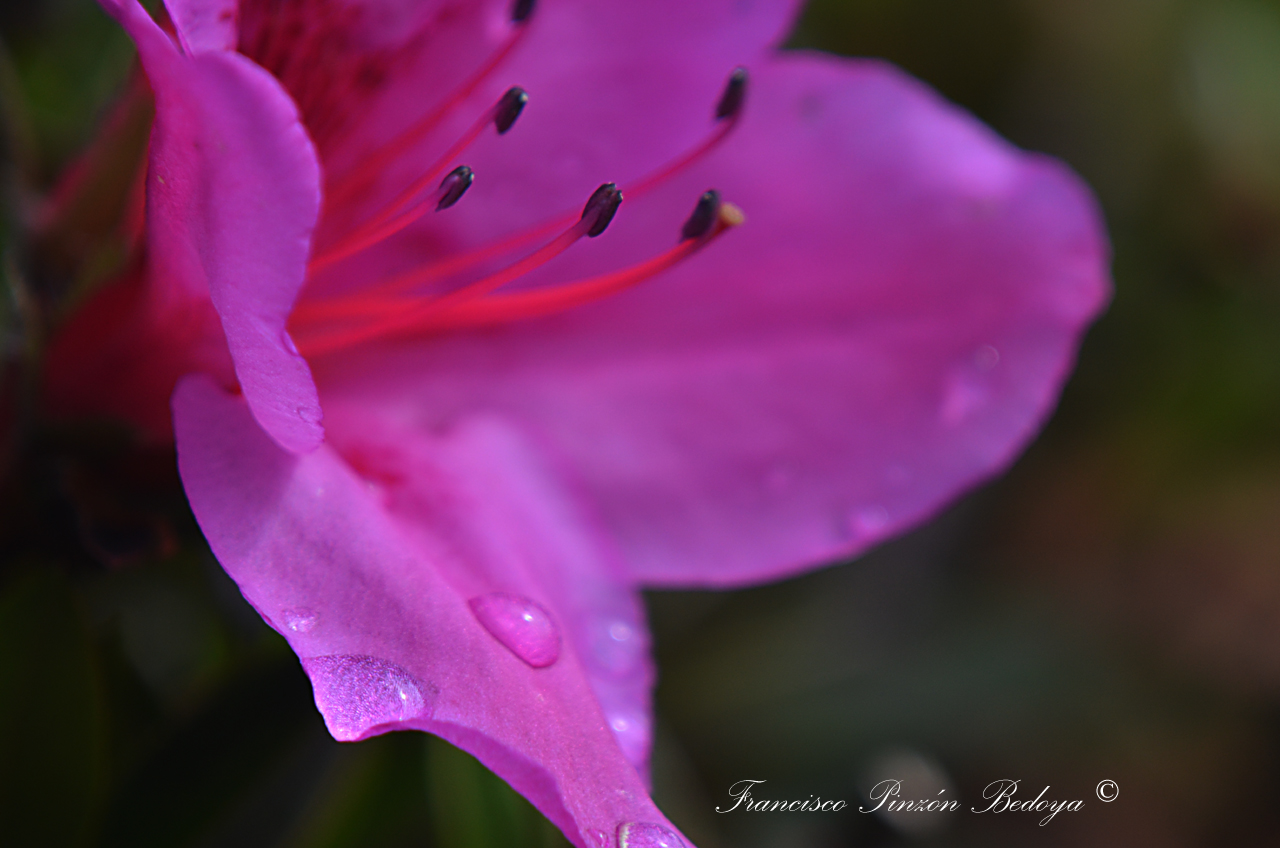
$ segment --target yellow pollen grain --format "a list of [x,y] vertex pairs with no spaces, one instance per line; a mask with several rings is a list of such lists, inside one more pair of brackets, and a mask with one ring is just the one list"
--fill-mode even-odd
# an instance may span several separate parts
[[732,203],[724,202],[720,205],[719,212],[719,220],[722,225],[728,227],[734,227],[742,225],[746,220],[745,215],[741,208]]

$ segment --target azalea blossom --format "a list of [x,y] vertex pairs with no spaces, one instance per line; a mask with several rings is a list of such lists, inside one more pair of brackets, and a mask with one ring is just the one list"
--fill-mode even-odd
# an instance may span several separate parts
[[180,470],[193,510],[215,554],[250,602],[299,655],[330,733],[346,741],[404,728],[432,732],[467,750],[525,795],[578,846],[634,848],[688,844],[647,795],[653,668],[639,588],[732,586],[782,577],[849,557],[938,510],[949,498],[1007,466],[1052,409],[1083,330],[1107,299],[1107,246],[1090,194],[1059,162],[1021,152],[888,65],[777,50],[798,11],[796,2],[448,2],[425,0],[168,0],[171,36],[133,0],[100,0],[133,37],[157,100],[146,185],[145,256],[67,326],[50,359],[50,405],[63,411],[112,411],[163,437],[170,394]]

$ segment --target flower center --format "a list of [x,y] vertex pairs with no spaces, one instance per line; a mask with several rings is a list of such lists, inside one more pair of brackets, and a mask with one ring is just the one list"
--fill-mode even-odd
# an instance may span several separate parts
[[[702,141],[664,165],[621,188],[605,182],[592,195],[581,212],[559,216],[475,249],[438,258],[364,286],[357,292],[322,298],[305,290],[289,320],[289,331],[301,354],[313,356],[380,339],[496,324],[551,314],[602,298],[636,285],[688,258],[744,219],[741,211],[711,190],[703,194],[682,229],[676,246],[634,265],[592,277],[536,288],[501,290],[560,255],[583,237],[595,238],[605,231],[625,196],[633,199],[659,186],[715,149],[737,124],[745,99],[747,72],[740,67],[731,74],[715,109],[713,129]],[[308,96],[318,85],[301,77],[322,66],[330,79],[337,70],[358,75],[355,81],[328,80],[326,88],[352,94],[351,88],[379,84],[393,55],[345,50],[340,28],[353,26],[349,6],[335,12],[326,25],[314,25],[316,4],[326,6],[332,0],[275,0],[275,20],[249,13],[241,22],[241,47],[280,79],[294,96],[318,147],[313,120],[319,122],[326,144],[343,126],[347,117],[326,103],[332,96]],[[433,211],[440,212],[459,202],[475,177],[470,167],[455,162],[492,123],[500,135],[509,131],[529,100],[523,88],[513,87],[471,124],[470,128],[395,196],[343,234],[314,249],[308,268],[309,278],[386,240]],[[436,107],[326,184],[325,209],[332,212],[368,195],[382,172],[406,157],[458,110],[511,53],[529,28],[535,0],[516,0],[511,7],[509,31],[495,50]],[[294,56],[295,50],[305,56],[326,49],[330,54],[309,67]],[[260,12],[267,5],[245,4]],[[308,1],[310,14],[298,15]],[[299,47],[284,49],[292,38]]]

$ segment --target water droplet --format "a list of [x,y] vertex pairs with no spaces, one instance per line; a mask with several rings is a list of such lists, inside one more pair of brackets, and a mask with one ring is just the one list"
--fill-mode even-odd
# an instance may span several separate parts
[[598,829],[590,828],[586,832],[595,848],[609,848],[610,842],[610,838],[608,834]]
[[286,350],[291,354],[298,357],[300,355],[295,343],[291,337],[287,330],[281,330],[281,341]]
[[850,532],[857,538],[862,538],[880,535],[891,521],[888,511],[880,505],[871,505],[854,510],[849,519]]
[[635,670],[643,658],[646,648],[641,631],[635,626],[621,618],[609,618],[597,622],[590,630],[591,655],[598,670],[615,677],[625,677]]
[[391,663],[367,655],[332,655],[303,659],[303,665],[312,681],[316,703],[331,734],[340,741],[356,741],[376,726],[409,720],[420,716],[426,711],[427,705],[418,682],[405,670]]
[[308,424],[316,425],[320,423],[323,417],[321,410],[317,407],[303,406],[296,407],[296,413],[301,420]]
[[985,406],[989,399],[989,391],[985,383],[971,374],[960,373],[952,376],[947,382],[940,411],[941,420],[945,425],[953,427],[962,423]]
[[493,593],[470,599],[469,604],[477,619],[491,635],[523,661],[535,668],[548,667],[557,661],[560,648],[560,635],[549,614],[533,601],[518,595],[503,593]]
[[982,345],[974,352],[974,363],[981,371],[989,371],[1000,363],[1000,353],[996,347],[989,345]]
[[282,611],[281,615],[286,625],[290,631],[298,633],[306,633],[313,629],[317,618],[314,612],[304,609],[287,609]]
[[684,848],[684,843],[674,832],[667,828],[656,824],[628,822],[620,825],[618,829],[618,841],[620,848]]
[[611,711],[606,714],[607,721],[624,755],[628,761],[640,768],[648,759],[651,743],[650,722],[647,716],[638,712]]

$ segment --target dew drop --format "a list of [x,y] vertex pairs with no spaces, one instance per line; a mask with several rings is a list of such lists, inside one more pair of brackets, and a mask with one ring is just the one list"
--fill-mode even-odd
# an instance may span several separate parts
[[947,381],[940,410],[940,417],[943,423],[950,427],[958,426],[983,408],[988,403],[990,394],[984,382],[970,374],[955,374]]
[[656,824],[629,822],[621,824],[618,828],[618,840],[619,848],[684,848],[684,843],[674,832],[667,828]]
[[637,766],[646,762],[649,756],[651,741],[650,723],[648,717],[642,713],[627,711],[618,711],[606,713],[606,719],[626,759]]
[[609,848],[610,842],[610,838],[608,834],[601,830],[593,828],[589,828],[586,832],[591,841],[594,848]]
[[315,625],[317,618],[315,613],[306,609],[285,609],[281,614],[284,621],[289,630],[296,633],[306,633],[312,630]]
[[850,532],[857,538],[862,538],[879,535],[889,524],[890,517],[886,509],[879,505],[871,505],[854,510],[849,519]]
[[294,356],[299,356],[300,354],[293,339],[287,330],[281,330],[281,343],[288,352]]
[[974,363],[981,371],[989,371],[1000,363],[1000,353],[996,347],[989,345],[982,345],[974,352]]
[[613,677],[625,677],[634,671],[643,658],[645,649],[644,640],[636,627],[622,619],[606,619],[597,623],[590,631],[591,656],[597,669]]
[[303,665],[312,681],[316,703],[331,734],[339,741],[356,741],[375,726],[409,720],[420,716],[428,709],[420,685],[408,672],[396,665],[367,655],[331,655],[303,659]]
[[557,661],[560,648],[560,635],[549,614],[539,605],[525,597],[506,593],[492,593],[470,599],[469,604],[477,619],[491,635],[523,661],[535,668],[548,667]]

